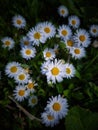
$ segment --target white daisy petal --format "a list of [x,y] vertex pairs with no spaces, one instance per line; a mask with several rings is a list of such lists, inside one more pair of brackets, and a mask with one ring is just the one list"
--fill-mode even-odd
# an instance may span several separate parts
[[73,47],[71,48],[69,53],[71,54],[73,58],[78,59],[80,59],[86,56],[86,53],[85,48],[81,47]]
[[36,95],[34,95],[30,96],[30,98],[28,100],[28,105],[33,108],[36,104],[37,106],[38,100],[38,99]]
[[67,40],[64,40],[64,44],[65,44],[67,49],[71,49],[74,45],[74,41],[73,38],[71,38]]
[[24,17],[20,15],[16,15],[12,18],[12,22],[13,26],[14,26],[19,29],[22,28],[24,28],[26,25],[26,21]]
[[31,46],[32,45],[27,36],[23,36],[20,40],[20,44],[21,48],[25,46]]
[[98,37],[98,25],[93,24],[93,25],[90,26],[89,31],[91,36],[94,37]]
[[43,52],[43,57],[44,55],[45,60],[53,60],[51,59],[55,58],[55,53],[53,49],[49,48],[45,48]]
[[84,29],[80,29],[78,30],[77,30],[73,37],[74,41],[75,42],[77,46],[88,47],[89,46],[91,42],[89,33]]
[[29,79],[30,79],[30,75],[26,73],[24,72],[26,71],[20,71],[17,75],[16,74],[14,78],[16,83],[20,84],[24,84],[28,83]]
[[23,85],[19,85],[17,86],[16,86],[15,90],[13,92],[13,96],[14,96],[16,100],[21,102],[25,100],[23,99],[26,99],[27,98],[29,94],[28,93],[26,90],[26,89]]
[[59,123],[59,120],[53,115],[52,115],[48,112],[44,112],[42,113],[41,114],[41,120],[43,124],[47,127],[53,127]]
[[30,42],[32,42],[32,45],[37,45],[38,47],[40,43],[45,43],[46,39],[46,38],[43,34],[43,32],[42,34],[36,26],[35,28],[31,28],[27,35],[29,39]]
[[41,73],[45,75],[48,70],[48,66],[50,63],[50,61],[48,60],[42,63],[40,69],[41,67]]
[[5,68],[5,71],[6,75],[9,75],[7,76],[12,78],[16,76],[22,69],[20,63],[16,62],[17,61],[13,61],[8,63],[7,64]]
[[67,7],[63,5],[62,5],[58,7],[58,13],[61,17],[65,17],[64,18],[68,16],[69,12],[69,11]]
[[62,39],[66,40],[70,38],[72,36],[72,32],[71,28],[67,25],[60,25],[58,29],[57,28],[58,34],[61,38]]
[[25,60],[30,60],[30,59],[35,57],[36,51],[35,47],[28,46],[25,46],[23,47],[22,48],[20,51],[20,52],[23,58],[27,59]]
[[40,30],[46,38],[50,38],[54,37],[55,33],[56,33],[56,29],[52,23],[47,21],[45,22],[43,22],[43,23]]
[[62,64],[61,60],[59,60],[55,59],[55,60],[50,62],[48,66],[48,70],[46,71],[46,75],[48,83],[49,81],[53,81],[51,82],[56,83],[56,81],[59,82],[63,81],[63,74],[64,76],[63,67],[63,62]]
[[9,50],[13,48],[15,44],[15,41],[10,37],[5,37],[1,39],[2,43],[3,43],[2,46],[4,48],[8,48]]
[[64,73],[65,71],[64,77],[67,78],[71,78],[75,76],[75,66],[74,68],[73,64],[65,63],[64,66]]
[[38,85],[35,81],[36,80],[32,80],[30,79],[27,84],[26,87],[28,92],[34,93],[35,91],[35,86],[39,86]]
[[75,15],[72,15],[68,17],[68,24],[75,29],[79,27],[80,23],[80,21],[79,17]]
[[50,98],[49,99],[47,102],[47,106],[45,108],[46,112],[47,111],[52,115],[58,119],[62,119],[63,118],[67,115],[68,111],[68,103],[66,98],[64,98],[60,95],[54,97],[53,96]]

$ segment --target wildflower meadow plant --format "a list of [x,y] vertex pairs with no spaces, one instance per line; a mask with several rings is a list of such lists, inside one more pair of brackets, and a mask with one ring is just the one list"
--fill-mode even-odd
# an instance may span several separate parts
[[[79,82],[81,75],[81,71],[82,61],[87,60],[88,56],[88,50],[89,46],[91,46],[93,42],[93,38],[98,37],[98,25],[90,25],[88,29],[83,28],[81,20],[78,15],[70,15],[69,11],[67,7],[62,5],[58,7],[57,12],[60,18],[67,19],[69,23],[65,23],[58,25],[49,21],[43,21],[36,23],[36,25],[26,29],[26,26],[29,24],[25,17],[19,14],[12,17],[11,22],[12,26],[16,29],[16,36],[12,38],[8,36],[2,37],[1,41],[2,45],[2,49],[6,49],[10,53],[14,52],[13,58],[6,63],[4,70],[6,75],[12,86],[12,90],[10,93],[11,99],[13,99],[17,102],[23,107],[28,106],[28,108],[35,108],[32,114],[46,127],[54,127],[57,125],[59,125],[62,120],[65,119],[68,114],[71,107],[71,101],[68,95],[68,86],[71,87],[72,83],[76,83]],[[77,84],[75,89],[78,89]],[[22,30],[21,35],[19,32]]]

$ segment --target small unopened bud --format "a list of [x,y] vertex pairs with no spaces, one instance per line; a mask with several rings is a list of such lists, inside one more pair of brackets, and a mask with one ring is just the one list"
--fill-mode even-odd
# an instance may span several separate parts
[[51,87],[53,87],[53,85],[52,81],[47,81],[48,85]]
[[98,47],[98,40],[94,40],[94,42],[92,44],[93,47],[96,48]]

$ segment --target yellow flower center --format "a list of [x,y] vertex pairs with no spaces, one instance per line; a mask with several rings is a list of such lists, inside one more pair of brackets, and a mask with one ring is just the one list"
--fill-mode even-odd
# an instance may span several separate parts
[[55,111],[60,111],[61,107],[61,105],[57,102],[56,101],[53,105],[54,112]]
[[24,45],[29,45],[29,41],[24,41]]
[[95,33],[98,31],[95,29],[91,30]]
[[34,103],[35,105],[37,101],[34,97],[32,100],[33,105]]
[[53,120],[55,118],[53,116],[48,114],[47,117],[49,120]]
[[20,25],[21,23],[22,25],[22,21],[19,19],[18,18],[16,22],[18,22],[16,23]]
[[33,83],[28,83],[28,88],[31,89],[35,86],[34,85]]
[[44,31],[47,33],[50,33],[50,29],[51,28],[47,27],[45,29],[44,27]]
[[66,68],[66,73],[68,74],[72,73],[71,72],[70,68]]
[[63,36],[66,36],[68,34],[67,30],[62,30],[62,32],[61,32]]
[[68,40],[67,43],[68,46],[73,46],[73,41],[72,40]]
[[35,40],[36,39],[40,39],[41,36],[39,32],[36,32],[34,35]]
[[78,49],[75,49],[74,51],[76,54],[80,54],[80,49],[76,48]]
[[12,73],[16,73],[17,72],[17,68],[18,67],[14,66],[10,68],[10,70]]
[[5,41],[5,45],[8,46],[11,44],[10,41]]
[[61,10],[61,14],[64,14],[65,12],[65,10]]
[[25,79],[25,75],[24,74],[20,74],[19,77],[20,80],[24,80]]
[[20,95],[18,96],[24,96],[25,94],[25,90],[19,90],[18,94]]
[[86,39],[87,38],[83,35],[80,35],[79,37],[80,41],[84,42]]
[[76,20],[72,20],[72,24],[75,25],[76,24]]
[[31,50],[29,49],[27,49],[25,53],[28,55],[30,55],[31,54]]
[[51,53],[50,52],[46,52],[46,57],[51,57]]
[[59,74],[60,70],[56,67],[54,67],[53,69],[52,67],[51,73],[55,76]]

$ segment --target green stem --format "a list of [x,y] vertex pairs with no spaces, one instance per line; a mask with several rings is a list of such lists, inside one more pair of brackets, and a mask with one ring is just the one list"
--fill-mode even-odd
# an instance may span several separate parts
[[91,66],[98,56],[97,54],[91,61],[85,68],[85,70]]

